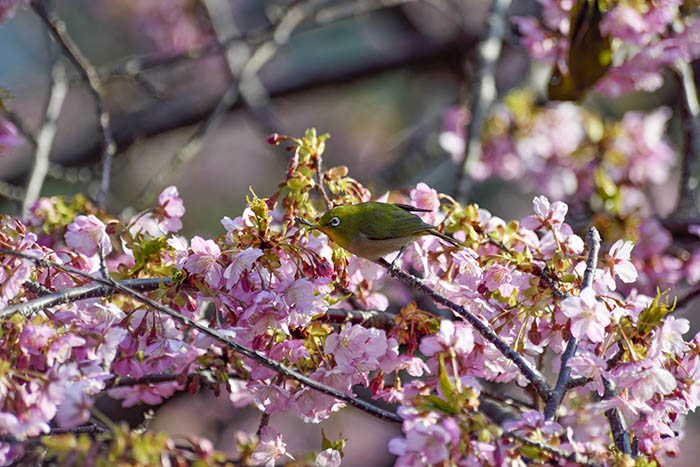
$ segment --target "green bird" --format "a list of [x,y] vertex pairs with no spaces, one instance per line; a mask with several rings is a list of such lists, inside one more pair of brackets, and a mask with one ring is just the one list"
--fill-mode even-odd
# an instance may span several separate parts
[[603,10],[601,6],[601,0],[578,0],[572,9],[570,16],[569,47],[566,63],[568,68],[568,74],[564,75],[558,66],[555,67],[548,86],[548,95],[551,100],[576,101],[581,99],[587,90],[593,87],[607,72],[611,65],[612,58],[611,41],[608,36],[603,36],[600,30],[600,25],[603,18]]
[[430,211],[403,204],[395,204],[375,202],[366,202],[358,204],[338,206],[329,210],[323,214],[317,223],[313,224],[298,218],[299,221],[321,231],[342,248],[360,257],[375,261],[392,252],[399,251],[399,255],[392,261],[392,266],[407,246],[419,237],[425,235],[433,235],[457,247],[463,244],[451,237],[438,231],[436,226],[427,223],[411,212],[430,212]]

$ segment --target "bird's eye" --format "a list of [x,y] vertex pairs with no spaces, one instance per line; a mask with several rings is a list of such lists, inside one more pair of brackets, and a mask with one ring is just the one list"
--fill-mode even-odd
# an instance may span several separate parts
[[339,217],[334,217],[329,221],[328,225],[332,227],[337,227],[339,224],[340,226],[341,221]]

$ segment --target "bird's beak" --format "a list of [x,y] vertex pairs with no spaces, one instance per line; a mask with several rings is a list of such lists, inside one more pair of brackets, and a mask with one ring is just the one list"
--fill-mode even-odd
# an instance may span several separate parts
[[296,216],[295,219],[297,222],[302,224],[313,229],[318,228],[318,224],[314,224],[300,217]]

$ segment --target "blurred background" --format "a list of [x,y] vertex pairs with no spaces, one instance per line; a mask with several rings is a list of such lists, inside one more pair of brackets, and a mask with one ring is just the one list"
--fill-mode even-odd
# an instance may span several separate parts
[[[351,175],[380,195],[387,190],[411,188],[420,180],[443,192],[452,192],[458,167],[439,142],[449,107],[468,102],[474,91],[478,40],[485,34],[489,0],[364,1],[158,0],[75,0],[51,5],[105,83],[105,97],[117,146],[107,210],[127,216],[153,204],[163,187],[175,184],[185,202],[184,235],[218,236],[224,232],[218,220],[241,214],[250,186],[261,198],[274,192],[284,175],[289,153],[264,141],[271,132],[301,137],[306,128],[315,127],[321,133],[331,133],[324,160],[325,166],[347,165]],[[0,89],[8,106],[32,129],[42,125],[52,67],[59,51],[32,10],[22,10],[0,26]],[[42,195],[83,193],[94,199],[99,189],[101,150],[93,98],[74,68],[68,66],[69,91],[58,120],[49,173]],[[332,440],[341,434],[350,438],[344,465],[383,465],[393,462],[385,447],[398,428],[347,409],[319,426],[304,425],[294,418],[273,417],[271,424],[283,433],[292,453],[319,448],[321,425]],[[256,431],[259,413],[232,407],[227,397],[201,393],[195,397],[184,394],[157,408],[149,428],[207,436],[219,449],[233,456],[235,430]],[[508,29],[495,73],[498,94],[524,85],[540,98],[550,72],[532,62],[513,29]],[[518,183],[489,180],[469,185],[469,199],[505,220],[521,218],[529,213],[536,190]],[[34,147],[26,142],[0,159],[0,212],[17,215],[22,211],[17,201],[31,168]],[[674,103],[671,90],[665,87],[652,94],[632,94],[617,100],[589,97],[585,104],[612,118],[629,109],[649,109]],[[690,424],[678,466],[699,455],[697,422]],[[676,196],[677,173],[666,186],[656,187],[660,207],[671,210]],[[141,406],[129,411],[104,400],[103,410],[139,424],[144,414]],[[508,15],[539,15],[541,7],[535,0],[515,0]],[[678,123],[672,119],[669,132],[673,144],[678,136]]]

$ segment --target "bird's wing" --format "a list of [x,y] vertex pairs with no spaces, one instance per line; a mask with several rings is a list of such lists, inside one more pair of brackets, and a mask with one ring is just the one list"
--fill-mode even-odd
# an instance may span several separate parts
[[392,213],[386,213],[382,219],[377,219],[377,222],[372,222],[361,226],[361,231],[369,240],[378,240],[412,236],[420,232],[433,229],[433,226],[422,221],[418,216],[400,211]]
[[432,212],[432,210],[424,209],[415,207],[410,205],[398,203],[392,203],[393,205],[398,207],[406,211],[413,212]]

